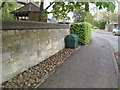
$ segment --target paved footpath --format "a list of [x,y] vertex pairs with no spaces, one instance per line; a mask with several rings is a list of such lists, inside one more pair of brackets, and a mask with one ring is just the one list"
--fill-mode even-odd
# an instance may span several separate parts
[[102,39],[100,38],[94,37],[88,45],[82,46],[81,47],[78,51],[67,60],[61,67],[57,68],[56,72],[49,77],[48,81],[41,86],[39,87],[42,88],[116,88],[118,87],[117,82],[115,70],[113,64],[113,58],[111,48],[107,40]]

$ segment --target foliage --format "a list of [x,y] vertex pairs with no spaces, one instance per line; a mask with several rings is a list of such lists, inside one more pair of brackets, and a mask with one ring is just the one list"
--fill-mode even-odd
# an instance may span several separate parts
[[91,24],[86,22],[81,22],[83,23],[75,23],[71,24],[70,31],[71,29],[71,34],[75,34],[78,35],[79,39],[79,43],[82,45],[84,45],[88,43],[89,43],[89,42],[91,39]]
[[98,25],[98,21],[94,20],[93,25],[93,27],[97,27]]
[[95,21],[91,13],[89,12],[85,12],[84,9],[80,9],[80,10],[75,12],[73,18],[74,16],[74,22],[76,23],[83,22],[87,22],[94,26],[97,26],[97,21]]
[[3,8],[1,9],[2,13],[0,13],[1,18],[0,19],[7,20],[13,20],[14,19],[14,15],[9,13],[14,10],[16,10],[14,9],[18,7],[21,6],[14,2],[6,2]]
[[[69,2],[69,0],[65,0],[64,2],[55,2],[52,7],[53,7],[52,13],[54,13],[53,16],[56,17],[58,18],[56,19],[71,19],[69,18],[68,18],[67,14],[70,12],[73,12],[75,10],[79,10],[82,4],[83,5],[86,7],[83,9],[86,9],[84,10],[88,12],[89,10],[89,3],[87,2],[75,2],[75,0],[72,1],[74,2]],[[99,6],[99,9],[106,8],[108,9],[106,10],[113,12],[115,10],[115,6],[114,2],[92,2],[90,3],[95,3],[98,8]]]
[[36,1],[35,4],[39,5],[39,1]]
[[94,20],[92,14],[90,12],[86,12],[86,15],[84,21],[89,23],[93,25],[94,24]]
[[101,29],[105,29],[106,22],[98,22],[97,27]]
[[53,11],[53,18],[56,18],[57,20],[61,19],[62,21],[69,20],[70,20],[70,16],[69,18],[68,13],[71,11],[73,11],[73,6],[67,5],[66,6],[65,2],[55,2],[55,3],[52,8],[53,8],[52,13]]
[[81,7],[79,10],[74,10],[73,15],[74,21],[75,23],[84,22],[84,19],[86,15],[86,13],[84,9],[84,8]]
[[[107,10],[113,12],[115,9],[115,1],[117,0],[114,0],[114,2],[99,2],[100,1],[98,0],[98,2],[91,2],[92,1],[86,2],[78,2],[75,0],[64,0],[64,2],[54,2],[54,1],[50,3],[50,5],[45,9],[44,10],[47,12],[40,11],[43,13],[47,13],[45,12],[49,13],[53,13],[53,16],[57,18],[58,19],[62,19],[63,21],[68,20],[70,19],[68,15],[69,12],[73,12],[75,10],[79,10],[82,4],[83,5],[85,6],[85,9],[84,7],[85,11],[89,11],[89,3],[93,3],[96,4],[97,8],[98,7],[100,8],[98,9],[107,8]],[[8,13],[12,10],[14,10],[16,4],[12,5],[14,4],[10,5],[9,3],[11,2],[7,2],[7,3],[3,11],[4,14],[7,15],[8,15]],[[52,6],[52,10],[53,11],[49,12],[47,10],[51,5]],[[10,17],[11,17],[12,20],[12,17],[13,16],[9,16],[7,17],[5,17],[5,19],[9,17]],[[14,1],[13,3],[15,3]],[[41,7],[43,8],[43,6]],[[42,8],[41,10],[43,10]],[[44,0],[43,1],[44,3]]]
[[106,22],[107,24],[112,23],[117,23],[118,21],[118,12],[112,12],[114,13],[111,12],[103,11],[99,11],[95,13],[94,18],[96,20],[102,22]]

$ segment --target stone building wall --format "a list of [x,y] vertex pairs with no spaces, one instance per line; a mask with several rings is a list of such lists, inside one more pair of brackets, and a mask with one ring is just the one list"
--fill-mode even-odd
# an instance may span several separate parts
[[[61,25],[56,24],[58,26],[56,29],[54,26],[55,24],[51,24],[51,26],[51,27],[44,29],[46,27],[50,25],[50,24],[42,23],[43,26],[46,26],[41,28],[40,27],[36,29],[31,27],[32,28],[23,29],[27,26],[20,28],[19,24],[21,23],[22,26],[22,22],[20,22],[18,25],[18,27],[17,26],[14,22],[13,24],[12,22],[13,26],[7,27],[9,26],[7,26],[5,27],[6,22],[4,23],[3,24],[3,30],[1,31],[2,33],[2,82],[6,81],[19,73],[35,65],[53,55],[64,48],[65,46],[64,40],[67,35],[70,34],[69,27],[66,25],[62,25],[64,26],[62,29]],[[19,30],[14,29],[12,30],[13,27],[15,28],[19,28]],[[25,22],[28,23],[28,28],[30,24],[31,26],[30,22]],[[40,23],[39,23],[40,25],[42,24]],[[14,23],[15,25],[15,27],[14,26]]]

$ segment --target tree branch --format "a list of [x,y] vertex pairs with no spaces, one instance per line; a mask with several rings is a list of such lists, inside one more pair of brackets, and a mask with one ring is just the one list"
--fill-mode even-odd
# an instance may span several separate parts
[[44,10],[46,10],[55,2],[53,2]]
[[8,0],[6,0],[3,2],[2,3],[0,7],[1,10],[3,8],[5,4]]
[[[5,4],[8,0],[6,0],[3,2],[2,3],[0,7],[1,10],[3,8]],[[26,5],[27,3],[26,2],[18,1],[15,2],[21,4]]]
[[28,4],[26,2],[18,1],[16,1],[17,3],[25,5]]

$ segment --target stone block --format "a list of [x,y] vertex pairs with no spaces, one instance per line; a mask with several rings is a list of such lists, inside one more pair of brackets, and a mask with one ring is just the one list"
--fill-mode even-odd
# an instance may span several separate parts
[[2,60],[2,53],[0,53],[0,63]]
[[7,60],[11,58],[11,53],[9,52],[5,52],[7,53],[3,53],[2,56],[2,60]]
[[2,31],[2,35],[8,35],[8,32],[6,31]]
[[37,51],[33,52],[33,53],[29,55],[29,59],[32,60],[38,59],[37,58]]
[[[17,70],[21,71],[24,67],[25,69],[25,64],[27,63],[29,58],[25,58],[27,57],[25,56],[21,57],[17,57],[13,58],[15,62],[14,63],[15,65],[17,65],[12,68],[16,68],[16,66],[17,66]],[[26,61],[26,59],[27,59],[27,60]]]
[[26,39],[24,39],[20,41],[21,46],[26,46],[32,43],[32,40],[28,38]]
[[[3,63],[2,64],[2,76],[10,75],[11,73],[11,76],[13,72],[12,69],[12,63],[11,62],[7,63],[5,62]],[[8,78],[7,76],[6,78]],[[4,78],[3,77],[3,79],[4,79]]]
[[12,40],[15,40],[21,39],[21,36],[11,36],[10,39],[10,40],[14,41]]
[[39,43],[36,43],[32,45],[33,52],[34,51],[35,51],[39,50]]
[[41,50],[38,50],[37,52],[37,56],[40,57],[41,57]]
[[14,35],[15,35],[15,31],[14,30],[10,30],[9,32],[8,30],[8,35],[11,35],[9,36]]
[[14,46],[15,50],[18,50],[20,48],[20,44],[16,43]]
[[52,43],[49,43],[46,48],[47,50],[51,50],[52,48]]
[[16,57],[21,57],[27,54],[27,48],[25,47],[21,47],[17,49],[16,48],[14,55]]

